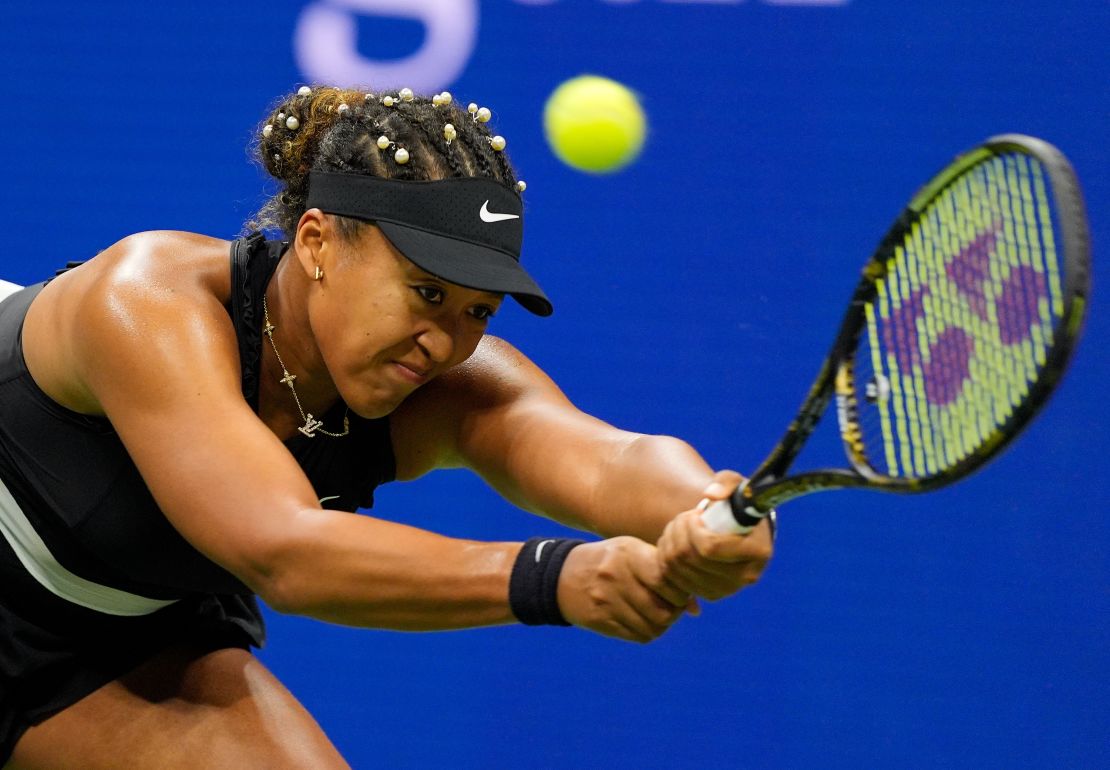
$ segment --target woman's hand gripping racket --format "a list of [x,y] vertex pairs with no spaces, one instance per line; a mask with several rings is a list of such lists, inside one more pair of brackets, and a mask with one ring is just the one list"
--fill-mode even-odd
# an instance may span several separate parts
[[[702,519],[715,532],[745,534],[783,502],[814,492],[848,487],[907,493],[930,491],[962,479],[1000,452],[1044,405],[1070,359],[1084,320],[1089,284],[1089,237],[1083,202],[1073,169],[1060,151],[1040,139],[1014,134],[994,137],[958,157],[915,195],[866,265],[830,353],[799,412],[774,450],[730,499],[707,506]],[[786,474],[833,397],[849,467]]]

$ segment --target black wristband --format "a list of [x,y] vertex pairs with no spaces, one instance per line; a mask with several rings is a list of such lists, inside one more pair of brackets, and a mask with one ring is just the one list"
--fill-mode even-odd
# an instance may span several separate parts
[[557,601],[558,580],[564,563],[570,550],[586,541],[573,539],[536,537],[527,541],[515,561],[510,579],[509,598],[511,611],[521,623],[529,625],[570,625],[560,613]]

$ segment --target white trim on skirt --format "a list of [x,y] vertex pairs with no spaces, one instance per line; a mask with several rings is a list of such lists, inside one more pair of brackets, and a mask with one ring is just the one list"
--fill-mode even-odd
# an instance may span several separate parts
[[4,280],[0,279],[0,301],[20,290],[24,287],[18,285]]
[[74,574],[59,563],[42,540],[4,483],[0,479],[0,532],[30,575],[47,590],[63,599],[95,611],[117,616],[137,616],[148,615],[172,604],[177,600],[162,600],[150,598],[102,585]]
[[[89,609],[116,616],[137,616],[148,615],[172,604],[177,600],[162,600],[141,596],[93,582],[72,573],[59,563],[42,540],[4,483],[0,479],[0,532],[29,574],[46,589],[61,598]],[[24,288],[8,281],[0,280],[0,301]]]

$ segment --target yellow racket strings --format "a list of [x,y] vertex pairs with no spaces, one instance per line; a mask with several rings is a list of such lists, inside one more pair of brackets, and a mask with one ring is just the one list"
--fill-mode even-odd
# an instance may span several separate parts
[[865,307],[866,328],[854,363],[860,424],[868,460],[877,470],[893,477],[924,478],[940,474],[973,454],[997,433],[1027,395],[1045,362],[1064,308],[1047,179],[1037,161],[1023,154],[1013,153],[990,158],[957,177],[937,195],[889,257],[885,277],[878,281],[875,299]]

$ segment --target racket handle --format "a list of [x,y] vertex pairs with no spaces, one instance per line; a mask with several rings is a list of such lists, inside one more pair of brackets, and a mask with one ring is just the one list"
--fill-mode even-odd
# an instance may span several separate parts
[[743,495],[743,485],[733,492],[729,499],[711,502],[707,499],[700,502],[699,507],[703,508],[702,521],[711,531],[721,534],[737,534],[746,535],[765,518],[770,515],[773,521],[773,511],[761,512],[750,506]]

